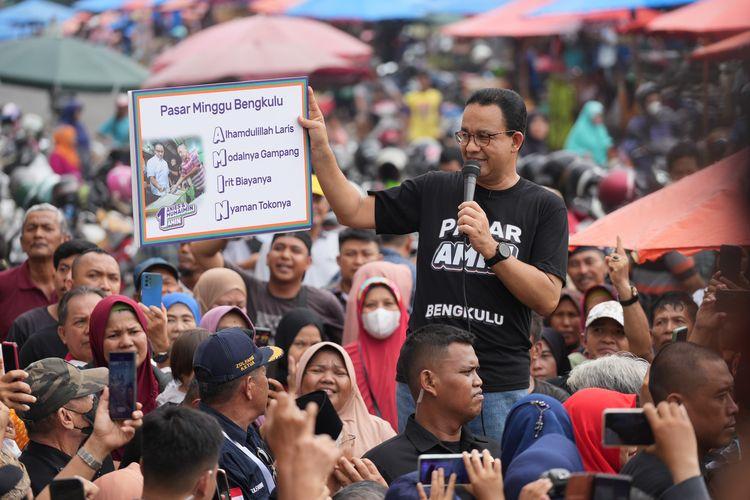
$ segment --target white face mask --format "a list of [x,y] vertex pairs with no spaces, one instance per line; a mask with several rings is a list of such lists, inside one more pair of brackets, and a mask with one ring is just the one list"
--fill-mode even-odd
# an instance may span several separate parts
[[364,328],[370,335],[377,339],[384,339],[390,336],[398,326],[401,318],[401,311],[390,311],[383,308],[379,308],[374,311],[362,315],[362,319]]
[[662,105],[660,101],[651,101],[647,106],[647,111],[650,115],[655,116],[660,112]]

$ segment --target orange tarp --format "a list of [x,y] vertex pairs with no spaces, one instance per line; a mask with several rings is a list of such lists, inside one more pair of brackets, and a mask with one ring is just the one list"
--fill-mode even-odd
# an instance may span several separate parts
[[599,220],[570,238],[570,246],[615,246],[616,236],[621,236],[624,248],[637,251],[637,262],[653,260],[674,249],[688,256],[706,249],[717,249],[723,244],[750,246],[750,226],[744,218],[747,207],[749,149],[745,149],[658,191],[627,205]]
[[750,49],[750,30],[746,32],[730,37],[706,46],[700,47],[693,51],[690,59],[697,60],[708,60],[719,61],[746,58]]
[[681,33],[688,35],[723,35],[736,33],[750,29],[750,5],[747,0],[700,0],[696,2],[664,14],[658,17],[648,24],[646,31],[653,32]]

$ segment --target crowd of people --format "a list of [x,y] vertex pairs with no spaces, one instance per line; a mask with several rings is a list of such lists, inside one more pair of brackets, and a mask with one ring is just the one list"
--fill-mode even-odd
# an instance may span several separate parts
[[[76,477],[87,499],[413,499],[543,500],[551,498],[743,499],[750,489],[742,458],[748,403],[748,346],[750,269],[746,247],[731,277],[713,248],[687,256],[668,248],[657,261],[639,263],[614,233],[609,247],[569,246],[569,236],[612,211],[748,146],[748,65],[725,66],[727,102],[703,108],[691,97],[684,65],[661,66],[638,85],[622,72],[632,54],[612,41],[608,28],[551,43],[552,62],[532,43],[518,59],[528,72],[523,90],[516,75],[500,77],[490,45],[455,41],[453,68],[439,70],[420,59],[439,39],[415,40],[407,29],[382,47],[389,30],[375,32],[376,57],[400,63],[376,67],[379,77],[340,89],[308,90],[309,118],[299,118],[311,145],[313,222],[311,230],[133,249],[127,99],[118,96],[112,116],[92,135],[81,118],[86,109],[78,98],[61,98],[55,123],[44,125],[12,103],[2,103],[0,192],[3,196],[0,247],[0,335],[6,353],[18,352],[0,379],[0,499],[55,498],[55,483]],[[81,27],[78,34],[147,60],[154,36],[174,41],[213,22],[209,7],[185,18],[132,19],[115,29]],[[201,194],[207,173],[188,143],[153,143],[144,181],[149,203],[177,190]],[[108,378],[111,353],[135,353],[135,405],[128,419],[112,419]],[[653,436],[651,446],[605,446],[604,414],[611,410],[641,410]],[[466,477],[419,466],[423,455],[459,455]],[[161,305],[144,305],[142,298],[144,272],[161,275]],[[469,159],[479,165],[475,197],[464,201],[462,167]],[[102,155],[97,141],[108,144],[110,155]]]
[[[463,201],[461,172],[434,171],[364,195],[344,175],[331,148],[322,111],[310,89],[310,119],[299,118],[311,139],[314,219],[311,231],[273,234],[240,263],[231,260],[233,241],[211,240],[181,244],[177,262],[160,257],[144,258],[133,269],[134,290],[127,294],[118,260],[103,248],[70,233],[65,213],[51,204],[37,204],[25,210],[20,238],[24,261],[0,273],[0,336],[18,348],[19,364],[0,378],[3,478],[6,498],[46,497],[54,480],[79,477],[91,498],[212,498],[217,489],[232,498],[417,498],[540,499],[560,496],[583,474],[595,485],[601,477],[627,478],[627,489],[649,498],[728,496],[741,448],[734,380],[746,365],[741,339],[747,324],[741,310],[717,310],[717,293],[750,288],[745,261],[732,281],[716,270],[704,284],[691,258],[672,252],[663,260],[673,267],[642,269],[642,278],[616,234],[611,248],[581,247],[568,251],[568,211],[562,198],[516,173],[527,120],[524,101],[513,90],[483,89],[469,97],[456,138],[462,157],[480,164],[475,200]],[[107,368],[113,352],[135,352],[137,405],[127,421],[110,418]],[[602,416],[606,410],[642,408],[656,441],[650,448],[604,446]],[[436,469],[426,477],[417,470],[421,455],[462,454],[468,485]],[[162,277],[161,306],[140,303],[143,273],[157,273]]]

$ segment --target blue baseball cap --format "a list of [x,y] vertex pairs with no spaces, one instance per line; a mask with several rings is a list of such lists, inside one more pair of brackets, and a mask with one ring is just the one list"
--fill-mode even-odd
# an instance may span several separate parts
[[154,258],[149,258],[137,264],[134,269],[134,284],[136,291],[139,291],[141,286],[140,279],[143,272],[149,271],[154,268],[161,268],[169,270],[176,280],[179,280],[179,272],[177,267],[160,257],[152,257]]
[[213,383],[224,383],[238,378],[250,372],[277,360],[283,356],[283,350],[275,346],[257,347],[243,329],[234,327],[222,330],[212,335],[198,346],[194,355],[193,364],[196,379],[200,382]]

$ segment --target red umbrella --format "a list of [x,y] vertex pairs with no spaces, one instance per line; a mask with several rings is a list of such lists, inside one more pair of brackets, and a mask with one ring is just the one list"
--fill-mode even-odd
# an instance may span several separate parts
[[750,48],[750,30],[746,32],[727,38],[712,44],[697,48],[691,55],[691,59],[698,60],[702,60],[723,61],[733,59],[740,59],[746,57]]
[[702,0],[675,10],[660,16],[647,25],[647,32],[659,32],[680,33],[692,35],[725,35],[750,30],[750,6],[747,0]]
[[750,150],[745,149],[658,191],[627,205],[599,220],[570,238],[570,246],[613,246],[617,235],[621,236],[625,248],[636,251],[638,262],[657,259],[662,255],[674,249],[688,256],[706,249],[717,249],[723,244],[750,246],[750,226],[743,223],[742,216],[745,212],[746,190],[745,180],[750,159]]
[[526,17],[536,10],[551,2],[553,0],[514,0],[498,8],[471,18],[450,24],[443,28],[443,33],[450,36],[465,37],[522,37],[545,36],[576,31],[580,27],[582,16],[574,14],[555,15],[532,17]]
[[302,18],[253,16],[223,23],[197,33],[161,54],[152,65],[152,76],[144,83],[145,87],[202,83],[234,79],[255,79],[305,75],[314,73],[339,74],[365,73],[372,50],[368,45],[345,33],[324,23]]

